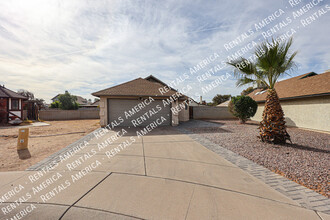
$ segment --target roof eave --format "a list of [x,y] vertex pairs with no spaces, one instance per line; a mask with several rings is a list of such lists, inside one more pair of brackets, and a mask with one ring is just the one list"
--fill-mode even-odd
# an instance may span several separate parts
[[170,97],[171,95],[166,96],[160,95],[121,95],[105,94],[97,94],[97,95],[93,93],[91,94],[98,97],[104,96],[119,97],[131,97],[129,96],[136,97]]
[[[1,88],[3,88],[2,91],[6,96],[7,94],[7,97],[3,96],[0,98],[7,98],[22,99],[28,99],[28,98],[19,94],[18,93],[11,90],[7,88],[3,87]],[[9,92],[5,91],[8,90],[14,93],[15,94],[17,95],[15,96],[13,96],[7,93]]]
[[[330,96],[330,92],[328,93],[312,94],[311,95],[297,96],[291,97],[279,98],[280,101],[285,100],[301,99],[302,98],[318,97],[323,96]],[[258,100],[260,101],[255,101],[258,103],[263,103],[267,100]]]

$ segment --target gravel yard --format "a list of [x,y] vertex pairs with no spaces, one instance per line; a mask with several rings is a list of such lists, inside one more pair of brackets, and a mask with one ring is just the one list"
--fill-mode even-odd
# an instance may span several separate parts
[[243,125],[238,123],[238,121],[222,120],[217,120],[212,123],[202,122],[202,126],[195,127],[193,126],[188,129],[201,135],[213,142],[251,160],[260,165],[264,166],[272,171],[277,173],[330,198],[330,134],[311,131],[295,128],[288,128],[288,132],[291,136],[292,144],[280,145],[275,145],[261,142],[257,137],[259,132],[257,122],[249,122]]
[[46,121],[50,126],[33,127],[29,127],[29,133],[30,137],[28,141],[28,147],[32,157],[25,160],[19,160],[17,152],[17,143],[18,127],[13,126],[8,128],[0,127],[0,171],[15,171],[24,170],[72,143],[91,132],[100,126],[99,124],[99,120],[69,120],[65,121]]

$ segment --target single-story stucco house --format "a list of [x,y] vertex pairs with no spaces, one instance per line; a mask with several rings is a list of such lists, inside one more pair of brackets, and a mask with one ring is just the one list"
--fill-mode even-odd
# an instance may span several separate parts
[[[87,99],[80,96],[74,95],[77,99],[76,101],[79,105],[80,106],[90,105],[89,104]],[[59,101],[59,99],[58,99],[60,95],[64,95],[63,94],[59,94],[57,95],[51,99],[53,101],[51,102]],[[67,92],[66,90],[65,92]]]
[[91,94],[100,98],[99,106],[100,108],[100,123],[102,127],[106,126],[113,123],[122,126],[134,127],[141,126],[146,126],[154,122],[161,123],[161,125],[170,125],[174,126],[178,125],[180,121],[189,121],[189,106],[188,97],[180,93],[152,75],[145,78],[138,78],[131,81],[96,92]]
[[231,100],[228,100],[224,102],[217,105],[217,107],[228,107]]
[[0,123],[6,123],[17,118],[23,120],[23,114],[24,100],[27,100],[27,98],[9,89],[4,86],[0,86]]
[[[278,82],[275,86],[282,107],[284,112],[287,125],[297,127],[317,130],[330,132],[330,71],[320,74],[312,72]],[[252,120],[261,121],[267,92],[260,89],[257,89],[248,95],[258,103],[258,108],[255,116],[251,118]]]

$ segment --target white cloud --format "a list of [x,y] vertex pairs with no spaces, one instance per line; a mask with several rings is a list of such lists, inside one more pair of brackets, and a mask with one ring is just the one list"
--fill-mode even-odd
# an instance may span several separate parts
[[[286,16],[290,16],[292,10],[285,1],[262,1],[258,0],[242,1],[96,1],[65,1],[57,0],[43,1],[27,0],[17,1],[0,1],[0,84],[4,84],[9,88],[15,90],[23,88],[33,91],[37,97],[43,98],[47,101],[58,93],[68,90],[72,93],[90,98],[92,92],[138,77],[152,74],[167,82],[185,72],[213,53],[222,51],[221,59],[226,59],[229,53],[225,53],[223,44],[228,43],[279,8],[286,11],[285,15],[273,22],[270,26],[274,25]],[[295,37],[294,48],[300,50],[297,59],[300,66],[295,75],[311,71],[321,72],[329,68],[330,51],[329,46],[329,14],[326,14],[307,27],[299,29]],[[216,93],[227,94],[239,94],[243,88],[236,88],[234,79],[230,79],[203,98],[210,100]],[[225,69],[216,75],[222,75],[231,69]],[[247,43],[247,41],[231,51],[235,51]],[[258,39],[260,32],[258,37],[250,37],[249,41]],[[292,25],[298,26],[299,18]],[[317,5],[313,11],[325,5]],[[199,73],[207,71],[207,67]]]

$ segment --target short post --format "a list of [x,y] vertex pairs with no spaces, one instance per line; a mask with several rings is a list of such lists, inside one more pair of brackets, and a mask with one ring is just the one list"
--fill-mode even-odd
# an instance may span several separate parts
[[19,130],[17,146],[17,151],[20,159],[27,159],[31,157],[31,155],[28,149],[28,142],[29,132],[29,128],[20,128]]

